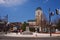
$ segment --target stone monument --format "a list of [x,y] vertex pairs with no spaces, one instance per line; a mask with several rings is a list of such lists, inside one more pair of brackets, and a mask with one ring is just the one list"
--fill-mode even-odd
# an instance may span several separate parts
[[26,31],[25,31],[21,34],[26,35],[32,35],[34,33],[30,32],[29,27],[26,27]]
[[29,27],[26,27],[26,32],[30,32]]

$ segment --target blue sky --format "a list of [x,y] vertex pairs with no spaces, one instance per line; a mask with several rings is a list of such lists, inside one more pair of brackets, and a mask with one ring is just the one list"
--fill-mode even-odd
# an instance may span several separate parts
[[[47,18],[45,19],[49,19],[48,18],[49,13],[48,15],[48,10],[50,7],[52,12],[53,10],[55,13],[55,9],[58,8],[60,9],[60,0],[0,0],[0,16],[4,16],[8,14],[8,21],[11,22],[21,22],[26,21],[31,19],[35,19],[35,11],[37,7],[41,7],[43,11],[44,15],[46,15]],[[52,18],[52,20],[56,20],[54,19],[60,16],[58,15],[57,17],[56,13]]]

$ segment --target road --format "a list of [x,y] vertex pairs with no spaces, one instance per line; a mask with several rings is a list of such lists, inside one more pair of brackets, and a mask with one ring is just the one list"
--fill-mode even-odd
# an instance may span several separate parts
[[60,40],[60,37],[41,37],[39,38],[33,37],[29,38],[31,37],[8,37],[0,36],[0,40]]

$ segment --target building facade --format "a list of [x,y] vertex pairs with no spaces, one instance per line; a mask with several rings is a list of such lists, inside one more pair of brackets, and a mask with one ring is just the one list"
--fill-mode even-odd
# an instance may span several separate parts
[[44,20],[45,20],[42,9],[39,7],[38,7],[35,12],[35,13],[36,25],[37,26],[39,27],[39,31],[42,32],[43,30],[44,25],[43,27],[44,24]]
[[36,31],[38,28],[39,32],[41,32],[43,31],[45,25],[43,24],[47,24],[45,22],[45,15],[44,17],[43,12],[41,8],[39,7],[38,7],[35,12],[35,20],[28,20],[29,25],[30,27],[34,27]]

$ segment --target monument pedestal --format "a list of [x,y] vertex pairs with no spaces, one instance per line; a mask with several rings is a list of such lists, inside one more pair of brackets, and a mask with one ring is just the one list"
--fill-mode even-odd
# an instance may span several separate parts
[[26,35],[30,35],[34,33],[30,32],[29,27],[26,27],[26,31],[25,31],[21,34]]

